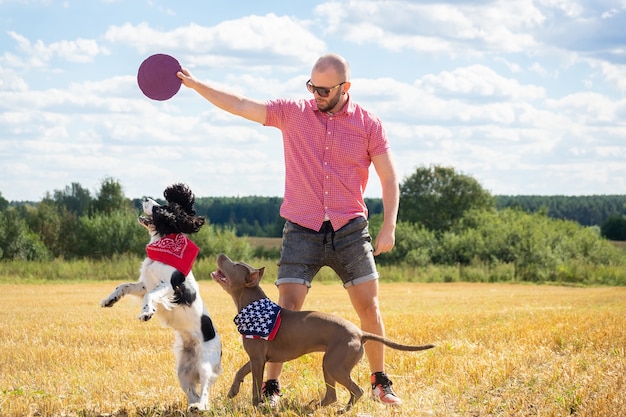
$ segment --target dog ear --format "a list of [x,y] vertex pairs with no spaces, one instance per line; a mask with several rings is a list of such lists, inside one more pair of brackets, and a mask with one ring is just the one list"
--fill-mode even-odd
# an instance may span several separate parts
[[177,219],[175,214],[171,212],[169,206],[155,206],[152,211],[152,215],[153,223],[158,234],[164,236],[173,233],[177,233]]
[[164,190],[164,196],[166,200],[170,205],[174,203],[178,205],[190,216],[194,216],[197,214],[193,208],[195,201],[195,196],[191,190],[186,184],[182,183],[178,183],[172,185],[168,187]]
[[264,273],[265,267],[263,267],[259,269],[255,269],[251,270],[247,277],[245,286],[250,288],[253,287],[257,286],[261,279]]

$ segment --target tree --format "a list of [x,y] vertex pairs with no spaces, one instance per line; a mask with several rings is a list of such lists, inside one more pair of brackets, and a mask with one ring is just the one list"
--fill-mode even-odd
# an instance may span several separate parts
[[93,212],[96,213],[110,214],[116,211],[132,207],[130,200],[125,197],[124,195],[122,186],[119,181],[109,177],[103,180],[99,191],[97,194],[96,199],[93,203]]
[[43,199],[36,207],[30,206],[21,206],[22,217],[23,217],[32,231],[39,236],[42,241],[54,257],[59,257],[70,258],[75,255],[78,242],[80,242],[78,217],[69,211],[63,206],[58,206],[55,202],[50,199]]
[[495,200],[475,179],[469,176],[456,173],[452,167],[435,166],[428,167],[420,167],[400,185],[400,199],[399,220],[421,224],[429,230],[440,233],[447,231],[457,223],[467,211],[474,209],[478,210],[495,208]]
[[601,226],[601,235],[610,240],[621,241],[626,241],[626,216],[610,216]]
[[[81,216],[87,213],[92,203],[92,199],[88,190],[83,188],[79,183],[72,183],[71,186],[66,186],[65,190],[55,190],[53,200],[58,206],[66,208],[69,212],[74,214],[77,216]],[[46,199],[50,198],[48,195]]]
[[47,260],[50,255],[41,239],[27,227],[28,226],[17,210],[11,209],[4,212],[0,212],[0,259],[5,260],[26,260],[30,261],[39,260]]
[[9,202],[3,197],[1,191],[0,193],[0,211],[3,211],[7,209],[9,205]]

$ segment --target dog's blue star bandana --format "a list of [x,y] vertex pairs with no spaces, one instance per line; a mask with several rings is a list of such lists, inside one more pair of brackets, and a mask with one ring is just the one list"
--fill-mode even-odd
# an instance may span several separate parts
[[240,334],[242,334],[244,338],[257,339],[273,340],[279,328],[281,320],[281,307],[274,303],[268,298],[264,298],[253,302],[244,308],[235,316],[234,321]]

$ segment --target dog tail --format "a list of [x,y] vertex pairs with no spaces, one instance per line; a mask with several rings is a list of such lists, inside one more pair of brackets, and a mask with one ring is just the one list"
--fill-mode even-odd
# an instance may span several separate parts
[[419,351],[426,350],[436,347],[432,344],[422,345],[407,345],[398,343],[384,337],[372,333],[364,332],[361,339],[362,343],[366,342],[370,340],[379,342],[391,348],[402,351]]

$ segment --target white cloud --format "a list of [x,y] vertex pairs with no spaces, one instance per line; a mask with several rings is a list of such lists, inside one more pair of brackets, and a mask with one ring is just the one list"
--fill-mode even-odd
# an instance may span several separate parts
[[308,64],[318,57],[325,49],[324,42],[307,30],[307,21],[295,20],[290,17],[269,14],[265,16],[251,16],[221,22],[213,26],[205,26],[192,23],[169,31],[164,31],[153,28],[146,22],[138,25],[126,24],[109,28],[104,36],[107,41],[127,45],[144,55],[159,50],[174,50],[187,51],[197,56],[207,55],[218,60],[228,57],[227,64],[255,61],[255,56],[265,66],[271,57],[280,57],[300,63]]
[[529,69],[532,72],[539,75],[544,78],[548,76],[548,71],[541,63],[537,62],[533,62]]
[[322,4],[315,9],[322,20],[328,21],[328,33],[344,35],[353,42],[373,41],[390,50],[400,49],[446,53],[451,55],[494,51],[521,52],[536,45],[536,41],[527,29],[540,26],[546,18],[534,5],[532,1],[495,1],[477,4],[414,3],[402,1],[363,1],[351,0],[346,2],[331,2]]
[[29,66],[36,67],[40,67],[48,65],[49,61],[56,57],[71,62],[79,62],[79,63],[92,62],[98,55],[109,54],[108,50],[99,46],[95,40],[85,39],[80,38],[72,41],[60,41],[47,44],[41,40],[32,41],[20,34],[13,31],[8,31],[9,36],[16,41],[19,51],[24,54],[24,58],[20,61]]
[[18,75],[14,70],[0,67],[0,93],[5,92],[22,92],[27,90],[28,86],[25,80]]
[[490,68],[482,65],[474,65],[464,68],[457,68],[451,71],[444,71],[438,74],[429,74],[417,82],[417,86],[433,94],[445,96],[450,95],[458,97],[464,96],[473,98],[480,97],[491,98],[495,100],[509,99],[514,101],[523,100],[531,101],[543,98],[545,94],[545,88],[533,85],[523,85],[516,79],[502,77]]
[[626,91],[626,65],[618,65],[607,62],[597,61],[592,61],[592,67],[599,67],[605,80],[610,84],[616,87],[623,96]]
[[583,13],[583,7],[579,1],[571,0],[539,0],[538,3],[543,6],[561,11],[564,15],[570,18],[575,18],[581,16]]
[[[589,123],[593,124],[598,123],[609,123],[616,118],[616,109],[620,103],[611,100],[605,96],[597,93],[589,92],[582,92],[571,94],[560,99],[556,100],[547,100],[546,104],[550,108],[562,114],[568,115],[572,121],[581,124]],[[623,107],[624,101],[621,102]]]

